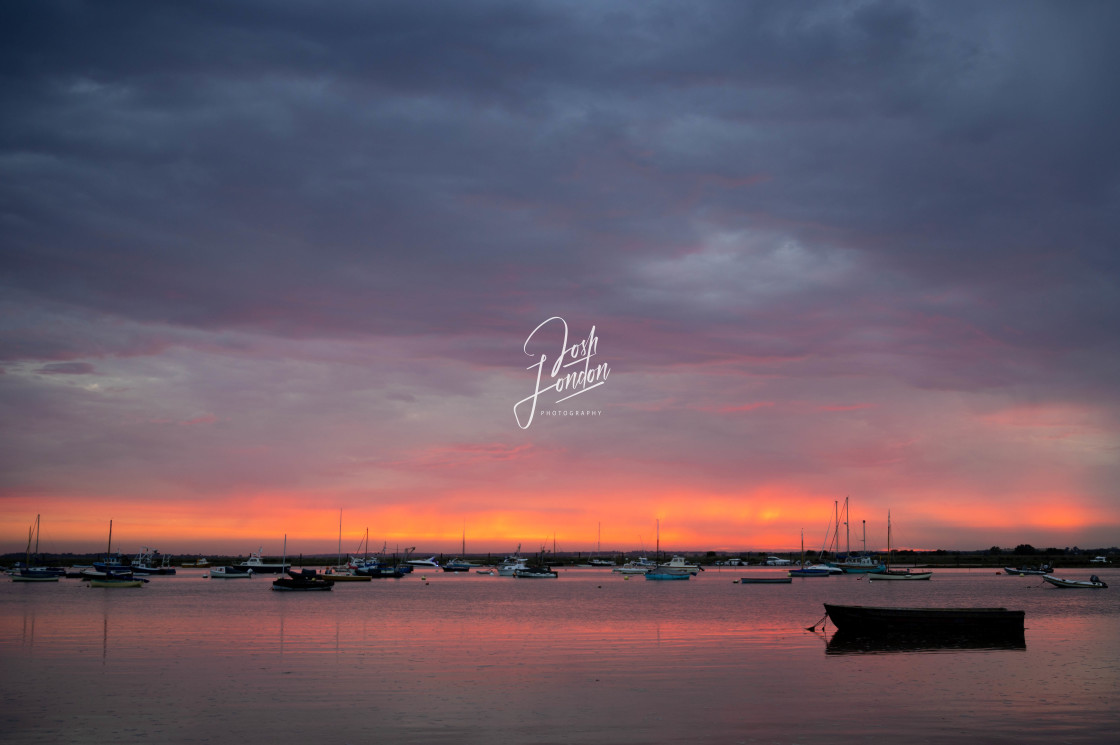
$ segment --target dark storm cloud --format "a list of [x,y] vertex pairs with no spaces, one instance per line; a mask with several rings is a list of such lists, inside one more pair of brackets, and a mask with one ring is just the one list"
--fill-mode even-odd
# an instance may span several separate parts
[[[938,347],[962,348],[955,328],[1043,358],[1056,349],[1114,345],[1106,328],[1117,315],[1116,258],[1117,97],[1108,77],[1120,61],[1111,40],[1119,12],[1110,4],[695,3],[440,3],[376,5],[361,3],[36,3],[4,8],[2,158],[5,281],[25,293],[112,316],[202,329],[249,328],[294,337],[491,330],[507,335],[559,305],[612,316],[650,360],[675,346],[641,336],[643,318],[718,359],[738,342],[754,357],[828,355],[845,344],[881,351],[864,331],[892,350],[914,346],[960,370]],[[750,282],[789,240],[799,244],[803,261]],[[735,235],[722,266],[689,263],[717,238]],[[849,255],[852,270],[835,277],[804,279],[808,267]],[[709,303],[698,290],[730,277],[737,281]],[[948,316],[934,335],[910,322],[927,316]]]

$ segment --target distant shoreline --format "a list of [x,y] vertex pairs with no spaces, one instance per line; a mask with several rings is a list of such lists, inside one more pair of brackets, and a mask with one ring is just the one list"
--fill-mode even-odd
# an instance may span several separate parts
[[[1038,552],[1031,554],[933,551],[929,552],[895,552],[890,560],[893,565],[921,568],[1002,569],[1006,567],[1027,568],[1049,565],[1055,568],[1106,568],[1120,563],[1120,549],[1112,548],[1059,554]],[[708,567],[723,569],[761,568],[769,555],[797,561],[799,552],[786,551],[726,553],[674,551],[693,562]],[[585,563],[593,557],[606,558],[621,564],[640,555],[652,556],[651,552],[603,553],[561,552],[547,555],[547,561],[558,566],[574,566]],[[35,556],[35,564],[69,566],[92,563],[103,558],[104,552],[94,553],[40,553]],[[249,557],[242,555],[171,555],[171,565],[179,568],[205,558],[210,566],[223,566],[241,563]],[[495,564],[506,554],[500,553],[449,554],[418,552],[411,556],[435,556],[440,563],[459,557],[480,565]],[[291,565],[312,567],[333,565],[338,562],[337,554],[301,554],[284,556]],[[0,565],[10,567],[26,559],[26,552],[13,552],[0,555]],[[818,552],[810,552],[806,554],[806,561],[815,562],[821,560]],[[265,562],[279,562],[282,556],[263,556]],[[1091,562],[1097,556],[1106,556],[1108,563]],[[834,560],[833,555],[827,555],[822,561]],[[885,554],[871,554],[883,559]],[[738,560],[739,564],[730,564],[730,560]]]

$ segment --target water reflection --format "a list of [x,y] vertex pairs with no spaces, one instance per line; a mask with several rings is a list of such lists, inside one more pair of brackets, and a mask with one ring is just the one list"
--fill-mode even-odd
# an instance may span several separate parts
[[826,650],[827,655],[914,653],[932,653],[978,651],[1026,650],[1025,634],[1020,630],[1012,633],[969,633],[957,631],[939,632],[884,633],[873,635],[865,635],[852,632],[838,631],[827,641]]

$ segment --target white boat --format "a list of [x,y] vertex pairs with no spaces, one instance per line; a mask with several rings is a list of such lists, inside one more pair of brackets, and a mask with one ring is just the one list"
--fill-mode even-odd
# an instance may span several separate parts
[[249,559],[236,566],[237,568],[246,569],[250,569],[256,573],[283,574],[292,566],[283,558],[280,563],[273,563],[265,562],[262,557],[263,546],[256,552],[251,552]]
[[1050,575],[1046,575],[1041,578],[1047,582],[1059,588],[1104,589],[1108,587],[1106,583],[1093,574],[1089,580],[1072,580],[1060,578]]
[[628,575],[645,574],[658,565],[644,556],[623,565],[613,568],[612,572]]
[[704,570],[701,566],[690,563],[682,556],[674,555],[668,563],[657,564],[653,571],[657,573],[668,574],[674,574],[684,572],[694,576]]
[[431,556],[426,559],[410,559],[405,562],[406,565],[417,567],[440,568],[440,566],[435,556]]
[[906,570],[892,570],[876,573],[871,573],[867,574],[868,580],[876,582],[883,581],[930,580],[932,576],[932,572],[915,572],[908,569]]
[[238,567],[223,566],[221,567],[213,567],[208,571],[207,576],[212,579],[226,579],[251,578],[253,574],[252,569],[242,569]]
[[499,576],[514,576],[515,570],[526,567],[527,558],[520,555],[520,543],[516,552],[503,558],[497,566],[497,572]]
[[792,564],[792,560],[785,559],[775,556],[769,556],[764,562],[766,566],[787,566]]
[[1097,556],[1091,559],[1089,563],[1107,564],[1108,560],[1106,556]]

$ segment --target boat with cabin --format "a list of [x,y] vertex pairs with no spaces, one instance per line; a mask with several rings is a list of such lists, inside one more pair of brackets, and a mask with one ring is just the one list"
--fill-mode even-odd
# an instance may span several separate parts
[[235,566],[247,570],[251,569],[254,573],[263,574],[283,574],[288,571],[291,567],[290,563],[286,562],[286,557],[282,558],[279,563],[273,562],[266,562],[262,556],[263,546],[261,546],[257,552],[252,552],[248,559]]
[[558,574],[550,563],[546,560],[546,553],[543,549],[534,559],[527,561],[522,565],[515,568],[512,575],[516,578],[558,578]]
[[253,571],[250,569],[243,569],[239,567],[229,566],[211,567],[206,576],[211,579],[247,579],[253,577]]
[[152,575],[172,575],[176,574],[176,569],[170,565],[170,556],[160,554],[158,550],[147,547],[143,547],[130,566],[135,574]]

